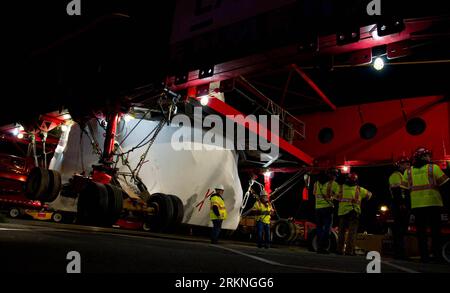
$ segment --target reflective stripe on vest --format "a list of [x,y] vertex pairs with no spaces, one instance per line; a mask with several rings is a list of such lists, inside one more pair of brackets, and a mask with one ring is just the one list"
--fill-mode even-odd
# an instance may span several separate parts
[[[319,194],[317,190],[318,188],[319,182],[316,182],[314,185],[313,193],[317,199],[324,199],[326,200],[330,198],[331,197],[332,189],[332,188],[334,181],[329,181],[325,184],[327,184],[326,195],[327,197],[325,198],[323,194]],[[323,192],[321,191],[323,190],[319,189],[321,193]]]
[[[213,194],[210,198],[211,203],[210,210],[210,218],[213,219],[226,219],[227,217],[227,213],[224,200],[223,199],[220,195],[216,194]],[[213,208],[215,206],[218,208],[219,212],[220,215],[218,216],[214,213]],[[217,200],[216,198],[217,196]]]
[[353,198],[343,198],[343,185],[340,185],[340,191],[338,197],[338,201],[341,202],[352,202],[353,200],[357,203],[361,202],[360,201],[359,199],[360,197],[360,186],[356,186],[356,188],[355,193]]
[[256,203],[257,210],[260,212],[269,212],[269,214],[265,215],[260,215],[256,216],[256,220],[259,221],[261,221],[268,224],[270,223],[270,213],[272,209],[270,203],[267,204],[267,206],[264,204],[258,201]]
[[436,181],[434,177],[433,170],[433,164],[428,164],[427,172],[428,174],[428,180],[429,184],[422,185],[418,185],[414,186],[413,184],[412,167],[408,169],[408,181],[409,187],[412,191],[416,191],[432,189],[436,189],[437,187]]

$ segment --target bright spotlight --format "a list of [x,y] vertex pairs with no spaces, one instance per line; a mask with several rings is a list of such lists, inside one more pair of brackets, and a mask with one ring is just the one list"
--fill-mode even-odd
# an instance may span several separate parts
[[207,95],[203,96],[201,96],[200,99],[200,103],[203,107],[204,106],[208,105],[210,97]]
[[270,171],[265,171],[264,174],[265,177],[271,177],[272,176],[272,172]]
[[378,71],[383,69],[384,67],[384,60],[380,57],[378,57],[374,60],[373,65],[374,69],[378,70]]
[[125,114],[123,117],[123,119],[127,122],[128,122],[134,119],[134,117],[133,116],[129,114]]
[[19,133],[19,128],[15,128],[12,130],[12,134],[15,136],[17,136]]
[[376,25],[370,33],[372,37],[375,40],[379,40],[383,38],[379,36],[377,31],[376,27]]
[[61,124],[61,130],[62,132],[66,132],[68,130],[68,126],[63,124],[62,126]]
[[61,117],[65,120],[70,120],[72,118],[70,114],[65,114]]
[[18,133],[17,136],[18,139],[23,139],[24,135],[23,133]]
[[388,207],[384,205],[380,207],[380,211],[384,212],[388,211]]

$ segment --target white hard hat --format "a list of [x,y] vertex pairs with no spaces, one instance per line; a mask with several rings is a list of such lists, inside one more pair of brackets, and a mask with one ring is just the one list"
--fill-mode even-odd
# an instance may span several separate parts
[[224,190],[224,186],[221,184],[216,184],[214,188],[214,189],[219,190]]

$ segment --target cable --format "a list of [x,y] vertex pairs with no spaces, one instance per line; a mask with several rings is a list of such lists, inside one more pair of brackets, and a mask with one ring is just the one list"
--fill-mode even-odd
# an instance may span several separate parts
[[295,182],[294,181],[299,178],[298,177],[304,174],[306,172],[303,170],[297,173],[291,178],[275,190],[272,194],[272,195],[289,184],[293,182],[294,183],[290,186],[274,199],[270,201],[272,202],[272,203],[276,201],[288,191],[298,182]]
[[119,144],[122,145],[129,136],[137,127],[147,115],[151,110],[149,109],[139,120],[133,127],[130,131],[122,140]]
[[[138,149],[147,145],[147,144],[151,142],[151,138],[149,141],[145,142],[145,141],[149,136],[153,134],[153,133],[157,128],[159,126],[156,126],[149,134],[134,147],[126,152],[119,155],[125,155],[130,153],[137,149]],[[166,120],[162,120],[160,121],[164,121]]]
[[134,175],[138,176],[147,156],[149,151],[160,131],[161,131],[165,124],[166,120],[164,119],[163,118],[157,126],[157,128],[153,136],[150,140],[147,148],[143,155],[142,154],[141,159],[140,161],[136,167],[135,172],[137,173]]

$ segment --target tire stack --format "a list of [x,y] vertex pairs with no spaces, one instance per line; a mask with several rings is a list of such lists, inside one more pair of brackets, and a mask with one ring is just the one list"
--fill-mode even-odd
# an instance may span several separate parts
[[273,227],[273,241],[277,243],[285,244],[289,244],[294,242],[298,238],[300,230],[293,222],[287,219],[281,219],[276,222],[275,223]]
[[58,196],[62,186],[61,183],[61,175],[56,171],[37,167],[33,168],[27,178],[25,190],[26,197],[32,200],[38,200],[42,202],[53,202]]
[[[308,240],[307,238],[308,243],[308,247],[310,251],[312,251],[316,252],[318,248],[318,241],[317,232],[315,228],[308,233]],[[330,233],[329,242],[329,244],[325,247],[328,251],[333,252],[335,252],[337,248],[338,238],[338,236],[336,232],[332,230]]]

